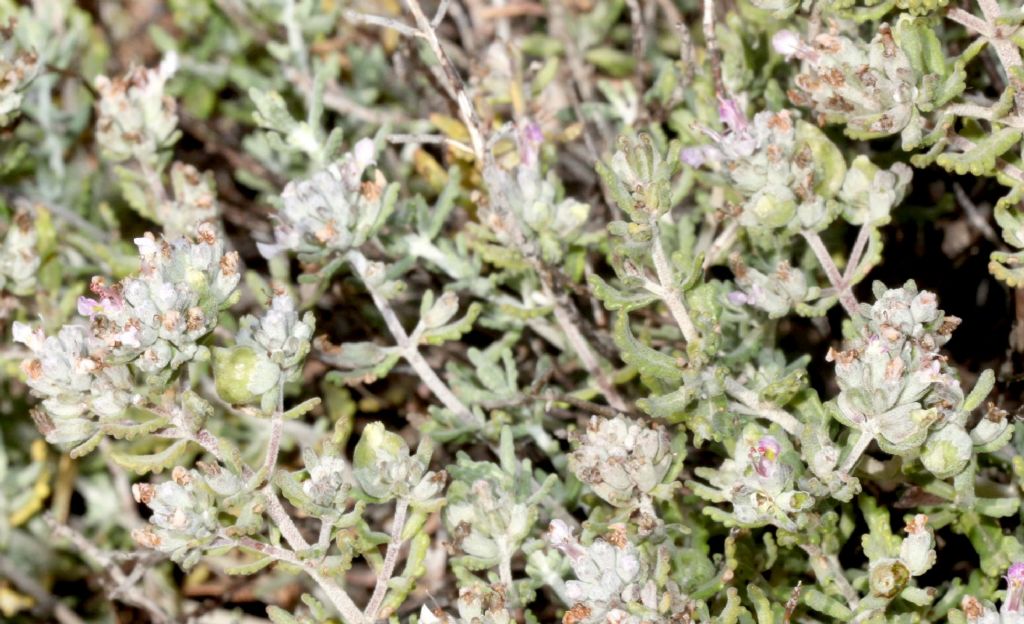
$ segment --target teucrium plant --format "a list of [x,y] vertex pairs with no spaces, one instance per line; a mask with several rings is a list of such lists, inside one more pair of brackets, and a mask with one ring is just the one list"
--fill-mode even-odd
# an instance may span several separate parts
[[[240,604],[194,596],[238,583],[274,623],[590,624],[852,622],[1024,623],[1024,457],[1016,414],[1022,331],[1023,283],[1024,13],[998,1],[838,0],[497,3],[349,3],[284,0],[157,2],[142,28],[139,7],[0,0],[0,323],[9,338],[0,353],[0,616],[6,621],[223,620]],[[110,601],[74,593],[83,576]]]

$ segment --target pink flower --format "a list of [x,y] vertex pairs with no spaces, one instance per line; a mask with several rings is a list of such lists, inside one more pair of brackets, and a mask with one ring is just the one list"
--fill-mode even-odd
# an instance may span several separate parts
[[[88,297],[80,296],[77,302],[77,309],[80,315],[92,318],[97,314],[106,315],[121,309],[123,304],[120,296],[107,296],[103,297],[98,301]],[[116,295],[116,293],[107,292],[110,294]]]
[[520,125],[517,139],[519,146],[522,164],[526,166],[532,166],[537,160],[540,148],[543,143],[544,138],[540,126],[536,123],[532,121],[526,121]]
[[781,446],[777,439],[772,436],[767,435],[760,438],[755,445],[751,447],[749,453],[752,465],[759,476],[765,478],[769,478],[774,475],[779,455],[781,451]]
[[721,120],[729,129],[735,132],[742,132],[747,128],[748,122],[738,102],[734,99],[720,97],[718,110]]
[[796,55],[803,45],[799,35],[789,30],[781,30],[772,35],[772,45],[775,51],[789,59]]
[[84,296],[80,296],[77,303],[77,309],[79,314],[91,318],[95,315],[103,312],[103,307],[101,303],[93,299]]
[[1007,593],[1004,601],[1003,608],[1004,613],[1021,613],[1024,594],[1024,562],[1016,562],[1010,566],[1005,577],[1007,584]]
[[818,57],[818,53],[811,47],[803,42],[798,34],[788,30],[782,30],[775,33],[772,38],[772,45],[776,52],[785,56],[787,60],[796,57],[812,62],[816,61]]

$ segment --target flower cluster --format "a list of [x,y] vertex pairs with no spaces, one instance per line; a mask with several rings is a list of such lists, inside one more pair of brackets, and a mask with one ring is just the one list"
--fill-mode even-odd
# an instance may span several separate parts
[[94,351],[94,338],[86,327],[79,325],[66,325],[55,335],[46,337],[41,329],[33,329],[17,322],[13,329],[14,339],[28,347],[34,356],[22,363],[27,383],[41,400],[42,411],[36,413],[37,424],[49,443],[69,448],[90,439],[97,431],[96,419],[102,420],[118,418],[135,399],[136,391],[133,377],[127,365],[107,365]]
[[100,97],[96,104],[97,114],[97,140],[105,157],[114,162],[120,162],[133,158],[151,167],[156,165],[160,149],[174,142],[178,122],[176,101],[165,93],[165,85],[178,69],[178,57],[174,54],[168,54],[156,69],[132,68],[126,75],[113,79],[101,75],[96,78],[95,87]]
[[623,417],[604,419],[595,416],[591,418],[587,426],[576,434],[576,448],[569,456],[569,467],[577,477],[603,499],[613,505],[623,507],[635,505],[641,498],[662,495],[665,488],[663,482],[674,460],[669,434],[662,428],[649,426],[638,421]]
[[171,480],[156,485],[146,484],[136,484],[131,488],[136,502],[146,505],[152,510],[148,525],[134,531],[132,536],[140,545],[163,552],[187,568],[195,564],[202,553],[202,547],[210,543],[216,538],[220,525],[213,492],[203,483],[202,475],[179,466],[174,469]]
[[790,457],[793,450],[787,439],[769,434],[755,425],[748,425],[736,442],[731,459],[726,459],[718,469],[696,468],[695,473],[709,482],[710,488],[696,482],[691,483],[697,494],[713,502],[729,502],[733,508],[731,514],[707,507],[704,512],[719,517],[728,524],[745,527],[773,525],[790,530],[795,530],[808,519],[801,512],[810,510],[815,501],[812,495],[797,488],[795,483],[799,468]]
[[836,363],[836,375],[841,391],[837,399],[836,417],[847,426],[874,436],[883,450],[898,455],[917,455],[922,448],[921,459],[927,469],[939,476],[949,476],[960,472],[972,456],[973,443],[965,429],[967,414],[963,413],[964,395],[959,382],[940,350],[960,323],[960,318],[943,315],[932,292],[918,290],[911,281],[902,288],[876,291],[879,299],[872,306],[864,306],[862,316],[853,320],[858,332],[841,351],[831,350],[827,359]]
[[90,319],[93,337],[98,348],[106,351],[106,357],[113,361],[134,363],[141,371],[154,375],[175,369],[183,363],[206,355],[206,350],[198,341],[217,325],[219,312],[234,303],[233,296],[241,276],[237,252],[224,252],[224,244],[212,226],[204,223],[197,228],[195,242],[184,238],[159,240],[150,233],[134,240],[140,254],[141,266],[138,276],[127,278],[109,287],[102,278],[94,278],[91,288],[96,298],[81,297],[78,302],[78,312]]
[[213,353],[215,378],[219,395],[231,404],[244,404],[259,401],[264,412],[269,414],[277,409],[283,393],[283,384],[295,378],[300,372],[309,350],[314,328],[313,316],[308,311],[300,318],[292,298],[285,294],[277,294],[272,300],[269,309],[263,317],[244,316],[240,319],[235,348],[216,348]]
[[362,492],[373,499],[388,500],[395,498],[424,502],[433,498],[443,489],[446,474],[428,470],[431,447],[428,442],[423,442],[415,454],[410,454],[410,449],[401,436],[386,430],[380,422],[373,422],[365,428],[353,453],[353,474]]
[[[382,172],[374,166],[376,157],[374,142],[369,139],[362,139],[338,161],[307,179],[289,183],[281,194],[282,209],[277,213],[278,222],[274,230],[275,240],[271,243],[259,243],[261,254],[269,258],[284,251],[314,256],[345,252],[360,247],[380,226],[392,208],[395,187],[388,187]],[[371,179],[363,179],[369,170]]]
[[652,610],[657,608],[654,582],[648,578],[649,569],[640,552],[627,538],[623,527],[613,527],[605,539],[599,538],[585,546],[574,537],[572,531],[563,521],[555,520],[550,525],[547,535],[548,542],[568,559],[576,579],[566,582],[565,593],[572,604],[566,615],[579,624],[596,624],[610,622],[625,624],[639,624],[642,620],[631,615],[638,605]]
[[20,296],[31,294],[37,286],[37,275],[41,262],[37,248],[38,236],[35,226],[29,214],[22,211],[15,214],[7,231],[0,249],[0,289],[6,290]]

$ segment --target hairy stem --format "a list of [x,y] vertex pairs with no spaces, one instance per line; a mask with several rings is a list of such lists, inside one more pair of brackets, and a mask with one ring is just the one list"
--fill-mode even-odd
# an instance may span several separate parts
[[374,622],[378,620],[378,612],[387,592],[388,584],[392,576],[398,560],[398,555],[402,545],[402,535],[404,528],[409,504],[408,500],[401,498],[396,503],[390,534],[390,539],[387,547],[383,564],[377,575],[374,591],[364,611],[364,615],[369,622]]
[[726,92],[722,76],[721,66],[715,29],[715,10],[716,0],[703,0],[702,26],[707,52],[709,58],[716,95],[721,99],[726,97]]
[[267,544],[247,537],[243,537],[236,540],[228,540],[232,545],[253,550],[275,559],[303,569],[309,576],[315,580],[341,615],[343,620],[349,624],[370,624],[357,606],[340,586],[331,579],[322,574],[316,566],[310,562],[299,559],[294,552]]
[[842,474],[850,474],[867,448],[874,439],[874,435],[867,431],[861,431],[854,445],[845,459],[839,469]]
[[672,269],[661,240],[660,228],[653,222],[652,258],[660,286],[662,297],[687,342],[691,343],[699,339],[699,334],[689,314],[676,283],[675,274]]
[[844,574],[844,570],[836,555],[827,555],[818,546],[811,544],[801,544],[801,548],[812,558],[811,562],[820,583],[833,582],[847,602],[851,610],[855,610],[859,603],[859,595]]
[[422,36],[439,62],[443,70],[443,76],[450,91],[454,93],[460,116],[470,136],[470,141],[477,159],[483,161],[485,143],[482,131],[482,123],[467,93],[463,82],[447,54],[442,47],[436,33],[434,25],[424,13],[418,0],[406,0],[405,3],[412,15]]
[[778,425],[791,435],[799,437],[803,426],[794,416],[783,410],[760,399],[755,392],[751,391],[735,379],[727,378],[725,382],[725,389],[727,394],[738,401],[754,415],[765,419]]
[[850,317],[855,317],[858,313],[858,302],[850,290],[849,285],[840,273],[835,263],[817,232],[805,230],[801,233],[814,253],[830,282],[837,292],[841,305]]
[[565,305],[561,302],[549,283],[549,280],[541,277],[542,290],[547,298],[552,302],[554,315],[557,323],[583,366],[595,380],[599,388],[613,408],[620,411],[628,411],[628,406],[602,368],[596,354],[572,318]]
[[851,284],[855,276],[862,257],[874,227],[866,223],[860,227],[854,246],[851,251],[849,262],[843,275],[843,279],[846,284]]
[[52,618],[59,624],[85,624],[85,622],[68,607],[61,602],[11,560],[0,553],[0,577],[4,578],[20,591],[33,599],[36,604],[35,609]]
[[160,624],[173,621],[163,608],[142,592],[137,583],[138,579],[128,578],[114,559],[79,532],[65,524],[61,524],[48,515],[46,519],[55,537],[71,542],[82,556],[96,566],[104,570],[115,585],[107,591],[108,597],[137,607],[147,612],[152,621]]
[[514,584],[511,568],[511,554],[504,551],[503,547],[499,563],[499,577],[501,582],[505,587],[508,593],[510,606],[514,608],[518,607],[518,596]]
[[426,386],[443,405],[452,412],[468,427],[476,428],[481,424],[479,420],[436,373],[418,350],[418,346],[411,341],[409,335],[402,325],[390,304],[376,288],[372,286],[367,274],[369,262],[361,252],[352,251],[347,255],[351,265],[366,287],[375,305],[405,358]]

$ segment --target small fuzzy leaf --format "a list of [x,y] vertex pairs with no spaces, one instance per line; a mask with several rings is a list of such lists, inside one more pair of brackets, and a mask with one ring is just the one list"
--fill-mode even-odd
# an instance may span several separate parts
[[139,474],[146,474],[150,472],[158,473],[174,465],[186,451],[188,447],[188,440],[180,439],[158,452],[146,455],[135,455],[128,453],[115,452],[111,453],[111,458],[120,465]]

